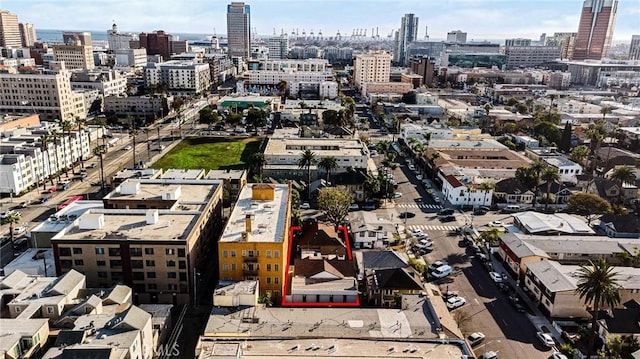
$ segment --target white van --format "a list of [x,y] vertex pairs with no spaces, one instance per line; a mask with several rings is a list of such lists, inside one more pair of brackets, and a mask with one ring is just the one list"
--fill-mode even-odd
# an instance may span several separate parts
[[519,212],[521,209],[522,208],[518,205],[508,205],[502,209],[502,212],[505,213],[512,213]]
[[437,268],[431,273],[432,276],[436,278],[443,278],[451,274],[452,272],[452,267],[449,265],[445,265]]

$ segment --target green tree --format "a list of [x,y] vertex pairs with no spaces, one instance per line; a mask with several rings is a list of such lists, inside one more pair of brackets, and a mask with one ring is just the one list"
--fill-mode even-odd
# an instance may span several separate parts
[[551,167],[549,166],[544,169],[541,175],[541,180],[546,182],[546,192],[545,211],[547,210],[550,201],[550,197],[551,187],[556,181],[559,181],[560,177],[558,171],[555,167]]
[[255,129],[256,134],[258,129],[258,128],[266,125],[267,113],[263,110],[257,107],[253,107],[248,110],[246,118],[246,122],[252,125]]
[[323,157],[318,163],[318,167],[322,169],[325,172],[326,176],[326,181],[329,181],[330,175],[338,166],[336,158],[332,156],[326,156],[328,157]]
[[[58,182],[61,182],[61,175],[62,169],[61,171],[60,157],[58,151],[58,140],[59,140],[61,136],[60,132],[54,130],[52,131],[51,132],[51,140],[54,146],[54,154],[56,162],[56,170],[57,174]],[[64,166],[65,172],[66,170],[66,166]],[[67,175],[68,177],[68,172]]]
[[559,143],[562,137],[562,134],[555,124],[551,122],[544,121],[537,124],[534,128],[534,133],[539,136],[544,136],[546,140],[550,143]]
[[567,210],[571,213],[575,213],[585,217],[590,225],[592,220],[603,214],[610,213],[612,209],[609,202],[597,195],[586,193],[576,193],[569,197]]
[[[83,141],[82,140],[83,134],[87,120],[76,117],[76,121],[75,121],[78,128],[78,136],[80,147],[80,154],[79,158],[81,166],[81,168],[84,168],[84,157],[83,144],[82,146]],[[89,132],[88,137],[88,145],[91,146],[91,136]]]
[[14,224],[18,224],[20,222],[21,218],[20,214],[18,213],[10,213],[3,218],[0,223],[3,225],[8,224],[9,224],[9,230],[10,242],[13,246],[14,242]]
[[498,244],[498,242],[499,238],[502,233],[498,228],[494,227],[488,229],[481,232],[480,234],[480,238],[484,241],[488,243],[492,246],[494,246]]
[[[66,135],[66,138],[62,137],[62,142],[64,143],[66,139],[67,147],[63,146],[63,157],[67,158],[66,153],[68,153],[71,160],[71,168],[73,173],[74,166],[73,155],[71,147],[71,132],[74,128],[74,124],[69,120],[62,120],[61,124],[63,135]],[[65,173],[68,177],[68,170],[65,164]]]
[[548,165],[540,160],[536,160],[530,165],[525,167],[521,167],[517,169],[515,173],[515,177],[519,182],[523,184],[533,192],[533,206],[535,206],[537,202],[537,198],[538,188],[540,184],[540,177],[545,167]]
[[572,127],[570,123],[571,122],[567,122],[562,132],[562,136],[558,148],[565,153],[569,153],[571,150],[571,143]]
[[376,146],[377,151],[385,156],[391,151],[392,147],[391,142],[387,140],[384,140],[377,143]]
[[617,199],[617,203],[622,203],[623,186],[625,182],[626,183],[633,184],[636,179],[635,175],[631,168],[623,165],[624,166],[619,166],[614,169],[610,177],[610,179],[618,182],[620,188]]
[[503,127],[503,129],[504,133],[508,133],[509,134],[514,133],[517,131],[517,127],[515,123],[506,123]]
[[93,154],[99,157],[100,163],[101,185],[101,189],[104,190],[105,186],[104,166],[103,161],[103,157],[107,152],[107,146],[105,145],[97,145],[93,150]]
[[487,197],[491,191],[495,188],[495,185],[493,183],[489,182],[481,182],[477,189],[484,193],[483,204],[484,206],[487,202]]
[[513,98],[508,99],[508,101],[506,103],[507,106],[514,106],[519,103],[516,99],[512,97]]
[[581,266],[577,271],[577,287],[574,291],[585,304],[592,307],[592,316],[591,329],[587,347],[587,357],[590,358],[593,350],[594,341],[596,336],[598,316],[600,309],[604,307],[613,308],[620,303],[619,285],[616,278],[617,273],[613,272],[614,268],[601,258],[597,262],[590,261],[588,265]]
[[326,110],[322,112],[322,120],[324,125],[327,126],[340,126],[342,123],[342,113],[338,111],[334,110]]
[[598,121],[598,122],[590,124],[586,132],[587,136],[590,140],[589,148],[592,155],[597,155],[601,146],[603,140],[604,140],[606,133],[606,123],[603,121]]
[[353,200],[353,194],[344,186],[340,186],[336,187],[325,187],[320,190],[318,198],[318,204],[320,209],[326,216],[328,220],[336,226],[338,226],[343,219],[348,213],[349,207]]
[[351,121],[355,112],[356,108],[356,105],[354,99],[350,97],[344,97],[342,100],[342,105],[344,108],[344,115],[345,113],[344,119],[347,123]]
[[211,108],[207,107],[205,107],[199,111],[199,121],[200,123],[210,125],[215,123],[219,120],[217,112],[214,112]]
[[581,145],[573,148],[571,151],[569,158],[580,165],[584,168],[586,173],[586,165],[585,161],[587,158],[589,154],[589,149],[587,146]]
[[316,156],[314,152],[308,149],[301,154],[301,156],[298,161],[298,167],[307,171],[306,195],[307,201],[310,197],[311,172],[311,167],[317,163]]
[[249,161],[250,169],[258,173],[259,177],[262,177],[262,170],[264,166],[266,163],[266,159],[263,152],[256,152],[252,153],[249,157]]

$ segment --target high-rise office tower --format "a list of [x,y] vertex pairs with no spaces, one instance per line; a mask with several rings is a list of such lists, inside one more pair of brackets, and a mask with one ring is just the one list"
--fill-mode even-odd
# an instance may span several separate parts
[[289,44],[288,39],[284,36],[275,36],[268,39],[268,47],[269,53],[268,55],[269,59],[286,59],[288,54],[289,48]]
[[467,35],[467,33],[459,30],[454,30],[456,31],[451,31],[447,33],[447,42],[464,43],[466,43]]
[[585,0],[583,4],[581,16],[573,54],[573,60],[582,60],[587,59],[600,60],[606,57],[610,48],[615,24],[618,0]]
[[5,10],[0,9],[0,47],[21,47],[22,45],[17,15],[9,12]]
[[406,47],[409,43],[417,40],[418,30],[418,18],[413,14],[405,14],[401,20],[401,26],[399,31],[397,35],[396,44],[396,48],[394,54],[394,61],[402,65],[405,65],[407,61],[406,51]]
[[631,43],[630,45],[629,56],[628,56],[630,60],[640,60],[640,35],[632,35]]
[[33,24],[27,23],[19,23],[19,29],[21,38],[22,46],[25,47],[32,47],[37,39],[35,29]]
[[139,33],[139,47],[146,49],[148,55],[161,55],[165,61],[169,61],[171,54],[171,48],[170,43],[172,39],[171,35],[168,34],[161,30],[150,33]]
[[249,59],[251,46],[250,45],[251,34],[250,19],[250,6],[242,2],[233,2],[227,6],[227,26],[228,48],[228,53],[230,57],[241,56]]

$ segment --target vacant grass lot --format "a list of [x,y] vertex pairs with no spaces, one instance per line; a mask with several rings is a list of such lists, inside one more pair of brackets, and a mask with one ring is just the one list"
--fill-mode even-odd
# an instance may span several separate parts
[[204,137],[185,139],[164,156],[153,164],[153,168],[161,168],[164,170],[171,168],[186,169],[195,169],[202,168],[207,170],[214,169],[242,169],[247,167],[248,160],[250,155],[259,150],[261,139],[255,138],[232,139],[218,138],[209,138]]

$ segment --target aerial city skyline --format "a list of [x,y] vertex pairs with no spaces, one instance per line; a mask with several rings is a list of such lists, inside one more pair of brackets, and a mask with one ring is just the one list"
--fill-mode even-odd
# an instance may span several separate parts
[[[539,1],[511,2],[506,7],[504,1],[490,0],[461,0],[431,3],[374,1],[364,7],[356,2],[313,1],[302,4],[286,1],[266,1],[259,0],[248,3],[252,9],[251,29],[258,37],[284,33],[322,33],[324,37],[335,36],[339,31],[343,37],[358,33],[371,37],[373,31],[381,38],[388,38],[399,28],[397,19],[408,13],[414,14],[421,20],[417,29],[417,38],[423,39],[426,31],[432,39],[445,39],[448,31],[459,29],[467,32],[470,40],[498,40],[514,37],[536,38],[542,33],[577,31],[582,1],[563,1],[559,2]],[[24,1],[4,0],[3,9],[20,14],[21,21],[37,24],[38,29],[98,31],[116,21],[122,31],[150,31],[160,29],[170,32],[226,35],[226,7],[222,4],[217,5],[195,1],[188,6],[178,7],[170,6],[170,2],[161,1],[150,4],[145,1],[124,2],[115,0],[97,3],[67,0],[53,2],[32,0]],[[629,42],[633,34],[640,33],[640,3],[636,1],[620,1],[613,40]]]

